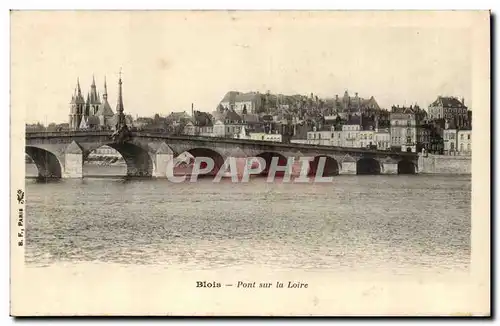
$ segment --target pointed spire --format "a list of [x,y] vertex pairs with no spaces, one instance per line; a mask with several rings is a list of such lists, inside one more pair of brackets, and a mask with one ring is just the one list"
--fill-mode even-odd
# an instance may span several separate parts
[[93,73],[92,80],[93,78],[92,85],[91,85],[94,89],[96,86],[95,81],[95,77]]
[[103,100],[107,101],[107,94],[108,96],[107,91],[106,76],[104,78],[104,87]]
[[117,113],[123,113],[124,109],[123,105],[122,92],[122,83],[121,74],[121,70],[120,68],[119,78],[118,85],[119,83],[118,98],[117,103],[117,107],[116,109]]
[[77,77],[77,93],[78,91],[77,95],[81,96],[81,90],[79,81],[79,77]]

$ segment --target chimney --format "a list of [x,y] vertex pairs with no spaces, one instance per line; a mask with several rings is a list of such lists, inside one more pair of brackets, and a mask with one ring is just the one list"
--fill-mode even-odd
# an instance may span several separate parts
[[194,119],[194,103],[192,103],[191,108],[191,114]]
[[466,106],[465,105],[464,96],[463,98],[462,96],[461,101],[462,105]]

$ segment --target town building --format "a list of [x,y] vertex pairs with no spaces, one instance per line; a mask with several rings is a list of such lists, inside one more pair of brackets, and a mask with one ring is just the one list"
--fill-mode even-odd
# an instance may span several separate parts
[[321,145],[326,146],[332,146],[333,138],[333,136],[331,128],[327,126],[326,128],[319,128],[313,127],[313,131],[311,131],[307,132],[307,144]]
[[471,155],[472,151],[472,130],[469,128],[461,129],[452,123],[446,123],[445,129],[443,130],[444,152],[445,155]]
[[423,123],[427,113],[416,105],[416,106],[405,107],[393,106],[390,115],[390,124],[391,146],[393,149],[408,152],[418,152],[418,143],[417,130],[421,125]]
[[428,110],[428,117],[430,120],[443,119],[454,122],[457,128],[461,128],[470,127],[470,123],[471,123],[469,114],[468,109],[465,105],[464,98],[460,100],[455,97],[449,97],[439,96],[434,102],[429,105]]
[[452,129],[446,129],[443,131],[444,147],[444,154],[446,155],[450,155],[456,152],[457,150],[457,134],[458,130],[457,129],[453,127]]
[[374,133],[375,145],[376,145],[378,150],[389,150],[391,147],[391,139],[389,127],[385,129],[376,129]]
[[246,127],[246,123],[243,120],[241,116],[234,111],[227,109],[223,114],[218,116],[217,119],[213,125],[213,135],[216,137],[226,137],[233,138],[241,132],[242,127]]
[[230,110],[234,111],[239,114],[257,113],[261,109],[262,103],[261,94],[257,92],[243,93],[235,91],[229,91],[223,98],[220,103],[218,109]]
[[212,120],[213,118],[210,114],[206,112],[196,111],[193,110],[192,121],[187,122],[184,128],[184,134],[188,135],[205,136],[209,137],[213,136],[213,124]]
[[262,141],[281,142],[283,141],[282,135],[278,133],[252,132],[248,132],[248,130],[244,127],[246,126],[242,126],[239,133],[235,135],[234,134],[234,138],[241,139],[245,139],[258,141]]
[[342,130],[341,139],[342,147],[352,147],[359,148],[361,144],[360,141],[361,123],[360,117],[354,116],[342,126]]
[[457,148],[459,152],[467,155],[471,155],[472,153],[472,130],[468,129],[463,129],[465,130],[458,130],[457,135],[457,144],[458,144]]
[[358,93],[356,91],[355,96],[350,96],[347,89],[341,99],[337,94],[334,99],[329,101],[333,107],[333,112],[341,115],[345,119],[347,113],[358,115],[362,113],[380,111],[381,109],[373,96],[368,99],[363,98],[359,97]]

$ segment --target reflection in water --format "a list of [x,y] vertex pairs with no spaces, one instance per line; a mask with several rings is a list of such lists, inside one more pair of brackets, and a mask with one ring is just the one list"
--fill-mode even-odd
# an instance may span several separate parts
[[42,183],[26,178],[27,214],[27,232],[26,261],[31,264],[42,265],[62,261],[87,261],[132,264],[159,264],[181,268],[217,268],[226,266],[249,265],[276,268],[318,269],[360,271],[379,269],[398,271],[463,269],[468,266],[470,255],[470,176],[341,176],[335,177],[333,183],[319,184],[298,184],[266,183],[264,179],[255,179],[248,183],[233,184],[227,179],[216,185],[209,179],[201,179],[196,183],[171,183],[166,180],[126,180],[122,178],[91,178]]

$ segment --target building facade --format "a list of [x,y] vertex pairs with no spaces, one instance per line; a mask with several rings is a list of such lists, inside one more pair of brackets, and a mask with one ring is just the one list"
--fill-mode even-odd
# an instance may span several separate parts
[[224,96],[219,105],[219,109],[231,110],[239,114],[255,114],[260,108],[262,104],[261,95],[257,92],[243,93],[235,91],[230,91]]
[[395,150],[409,152],[417,152],[421,146],[419,143],[419,136],[420,131],[418,131],[422,126],[425,120],[427,113],[416,105],[416,106],[405,107],[393,106],[390,115],[390,125],[391,147]]
[[375,143],[377,147],[378,150],[389,150],[391,147],[391,137],[389,129],[376,129],[374,133]]
[[454,128],[452,129],[446,129],[443,131],[444,147],[444,155],[472,155],[472,130],[468,129],[463,130]]
[[470,155],[472,154],[472,130],[459,130],[457,133],[457,142],[458,146],[457,147],[459,152],[462,153]]
[[429,119],[433,120],[440,119],[444,119],[449,121],[453,121],[458,128],[470,127],[470,125],[468,109],[465,105],[464,98],[460,100],[455,97],[447,97],[439,96],[434,102],[429,105],[428,109],[429,115]]

